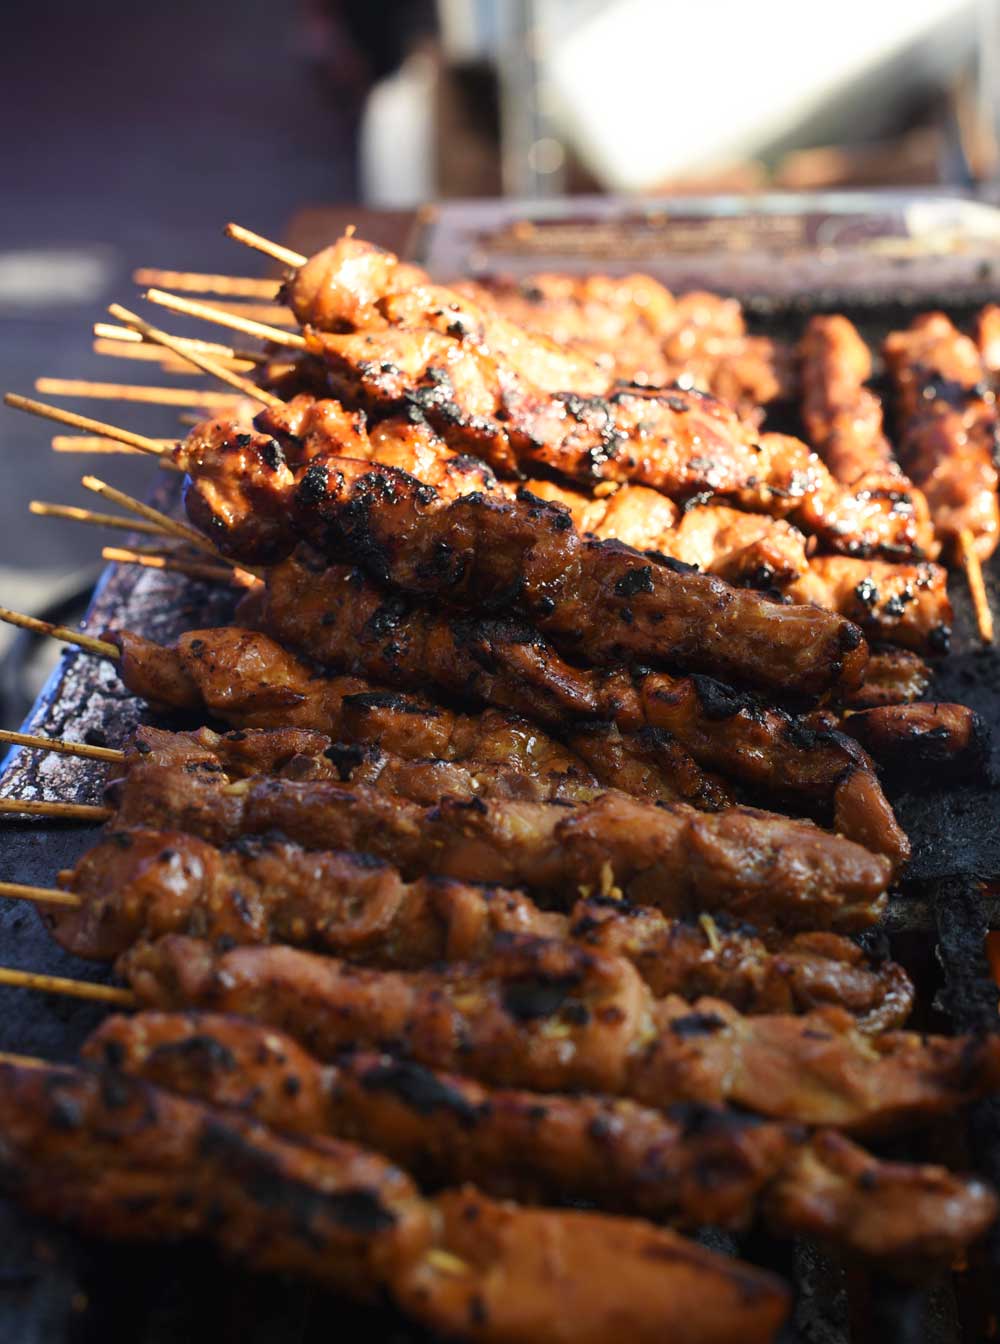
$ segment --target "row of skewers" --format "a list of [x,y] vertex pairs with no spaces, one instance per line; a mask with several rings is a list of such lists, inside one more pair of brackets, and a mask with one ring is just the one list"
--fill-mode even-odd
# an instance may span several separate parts
[[[155,708],[207,714],[235,731],[140,729],[122,750],[6,735],[24,745],[98,757],[112,770],[106,805],[8,802],[3,808],[105,821],[105,834],[56,888],[2,888],[42,906],[61,945],[113,965],[125,988],[4,973],[2,978],[140,1009],[99,1027],[80,1070],[15,1059],[4,1066],[0,1129],[29,1206],[112,1236],[206,1235],[257,1267],[292,1270],[355,1294],[380,1291],[443,1332],[476,1339],[772,1339],[788,1306],[780,1283],[644,1221],[495,1202],[570,1201],[686,1227],[767,1220],[907,1270],[960,1256],[995,1217],[993,1192],[940,1166],[882,1162],[856,1141],[925,1124],[998,1087],[997,1042],[905,1033],[914,990],[902,968],[866,955],[849,936],[876,924],[909,851],[875,768],[976,770],[982,727],[964,706],[921,703],[929,674],[918,653],[943,649],[950,617],[938,551],[985,559],[997,540],[984,457],[996,414],[965,337],[928,319],[891,343],[910,480],[891,456],[858,335],[839,318],[814,321],[802,349],[803,413],[819,457],[796,440],[761,432],[749,390],[780,353],[740,331],[738,309],[705,295],[681,304],[652,282],[539,277],[532,287],[433,285],[420,271],[349,236],[309,261],[234,229],[293,269],[281,292],[302,331],[172,296],[155,298],[265,339],[262,353],[174,338],[116,305],[130,339],[98,338],[198,366],[236,392],[175,446],[15,396],[7,401],[87,431],[86,449],[119,443],[184,471],[189,527],[90,477],[90,486],[193,552],[125,553],[242,588],[236,625],[189,632],[167,649],[126,630],[96,638],[4,613],[115,661],[124,684]],[[430,1191],[468,1179],[479,1189],[422,1196],[395,1161]],[[727,387],[733,405],[694,387],[692,379]],[[864,633],[898,643],[872,656]]]

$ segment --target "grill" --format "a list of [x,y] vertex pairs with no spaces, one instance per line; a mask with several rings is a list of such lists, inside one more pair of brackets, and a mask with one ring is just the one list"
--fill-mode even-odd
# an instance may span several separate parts
[[[889,328],[936,304],[961,323],[988,297],[991,259],[969,252],[929,264],[918,247],[897,246],[892,269],[865,230],[848,232],[844,221],[871,209],[863,200],[826,216],[793,202],[771,212],[778,225],[752,227],[727,208],[689,205],[673,236],[689,238],[700,219],[714,250],[710,258],[679,246],[666,265],[660,248],[671,245],[669,216],[591,202],[528,224],[510,206],[461,204],[419,219],[412,250],[442,275],[471,270],[605,269],[654,271],[675,288],[708,286],[740,294],[760,332],[790,338],[798,334],[807,310],[844,310],[875,346]],[[28,1344],[97,1344],[120,1338],[152,1344],[233,1339],[301,1344],[327,1337],[334,1320],[342,1337],[405,1342],[427,1338],[392,1314],[354,1309],[309,1290],[243,1275],[194,1250],[107,1248],[41,1226],[0,1201],[0,1337]],[[954,647],[934,685],[937,695],[970,704],[994,731],[988,783],[954,787],[927,780],[887,790],[914,845],[914,859],[869,950],[883,948],[908,969],[919,989],[915,1028],[949,1032],[999,1031],[998,992],[986,958],[985,934],[1000,925],[1000,789],[1000,652],[979,648],[968,596],[959,580],[952,585],[956,617]],[[805,1243],[780,1242],[760,1231],[740,1239],[705,1229],[704,1242],[774,1269],[795,1285],[796,1306],[785,1344],[979,1344],[1000,1329],[1000,1231],[998,1226],[961,1268],[933,1283],[892,1280]],[[110,570],[90,605],[89,629],[121,624],[157,639],[230,619],[230,597],[175,573]],[[77,651],[66,653],[24,727],[57,736],[71,722],[93,742],[116,741],[138,721],[138,706],[123,695],[112,669]],[[0,1049],[68,1060],[102,1013],[92,1005],[0,989]],[[942,1161],[979,1172],[1000,1188],[1000,1098],[973,1107],[933,1130],[876,1150],[884,1156]],[[90,832],[27,822],[3,827],[4,874],[45,886],[89,844]],[[102,769],[84,762],[26,752],[12,756],[0,785],[4,796],[98,801]],[[0,924],[4,963],[93,979],[94,969],[55,948],[33,910],[3,903]],[[794,260],[795,292],[765,286],[748,259],[769,248]],[[900,201],[878,197],[882,235],[899,228]],[[835,273],[816,246],[831,237],[842,239],[843,259]],[[1000,559],[985,575],[995,611],[1000,609]],[[298,242],[307,248],[331,235],[320,217]],[[174,481],[157,488],[157,507],[178,508]],[[776,407],[774,428],[795,429],[793,409]],[[951,203],[959,218],[966,203]]]

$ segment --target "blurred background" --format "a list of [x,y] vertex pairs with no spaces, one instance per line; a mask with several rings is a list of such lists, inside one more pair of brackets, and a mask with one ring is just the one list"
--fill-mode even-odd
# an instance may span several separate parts
[[[0,365],[4,387],[30,394],[37,375],[127,381],[119,363],[94,354],[90,329],[112,299],[132,302],[134,268],[146,265],[205,271],[246,271],[249,260],[220,231],[228,219],[302,246],[336,218],[325,210],[354,203],[362,228],[365,208],[407,211],[433,199],[502,195],[543,199],[583,193],[728,194],[887,186],[991,196],[998,173],[996,89],[1000,36],[1000,0],[845,0],[824,9],[792,0],[509,0],[177,0],[158,6],[104,0],[85,6],[65,0],[5,0],[3,45],[0,244]],[[88,503],[79,476],[90,469],[137,494],[149,490],[149,463],[122,457],[94,459],[50,453],[51,426],[7,411],[0,416],[3,526],[0,530],[0,603],[40,613],[87,591],[97,574],[100,539],[89,529],[30,516],[29,499]],[[176,433],[177,419],[164,408],[69,402],[75,408],[160,437]],[[13,664],[8,644],[0,678],[3,720],[13,723],[24,707],[24,647]]]

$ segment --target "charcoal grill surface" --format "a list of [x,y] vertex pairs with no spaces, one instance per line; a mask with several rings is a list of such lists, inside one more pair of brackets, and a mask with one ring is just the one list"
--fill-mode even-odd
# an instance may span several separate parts
[[[389,1312],[360,1311],[298,1286],[252,1277],[188,1248],[108,1247],[43,1226],[0,1199],[0,1339],[27,1344],[105,1344],[120,1339],[142,1344],[213,1344],[232,1339],[244,1344],[311,1344],[337,1330],[339,1339],[415,1344],[429,1338]],[[918,788],[889,792],[915,849],[906,879],[892,898],[886,928],[893,955],[908,965],[922,991],[918,1025],[947,1030],[997,1031],[997,991],[984,957],[983,936],[1000,918],[1000,651],[980,648],[964,584],[951,583],[956,616],[953,652],[941,663],[933,692],[943,700],[959,700],[975,708],[994,733],[986,781],[957,787],[920,779]],[[773,1266],[795,1283],[798,1306],[786,1339],[821,1344],[979,1344],[999,1310],[1000,1240],[995,1236],[975,1255],[968,1273],[925,1290],[883,1282],[855,1266],[842,1266],[807,1244],[776,1243],[758,1232],[743,1242],[707,1233],[709,1243]],[[98,586],[85,626],[92,633],[122,625],[164,642],[191,628],[226,622],[234,600],[221,590],[173,574],[111,567]],[[82,736],[115,746],[148,713],[121,689],[112,666],[77,651],[67,652],[26,722],[25,731]],[[70,1059],[103,1012],[90,1005],[0,987],[0,1050]],[[756,293],[754,328],[792,340],[801,330],[804,311],[835,306],[854,318],[875,348],[885,332],[928,306],[926,294],[913,304],[897,294],[851,307],[824,292],[816,271],[813,287],[779,299]],[[46,886],[92,842],[94,829],[6,819],[0,836],[2,877]],[[0,796],[99,801],[102,767],[74,759],[14,751],[0,779]],[[4,902],[0,907],[0,960],[3,964],[92,979],[101,973],[56,948],[32,908]],[[934,1138],[1000,1186],[1000,1104],[999,1100],[972,1107],[967,1127]],[[466,266],[455,240],[469,237],[468,205],[425,220],[421,243],[444,278]],[[991,296],[982,286],[948,311],[960,323]],[[993,610],[1000,612],[1000,556],[986,570]],[[166,482],[155,493],[158,507],[178,509],[176,482]],[[698,270],[699,283],[726,290],[709,271]],[[442,248],[450,235],[455,264],[442,265]],[[576,269],[593,269],[583,251],[572,260]],[[922,1140],[897,1154],[920,1158]]]

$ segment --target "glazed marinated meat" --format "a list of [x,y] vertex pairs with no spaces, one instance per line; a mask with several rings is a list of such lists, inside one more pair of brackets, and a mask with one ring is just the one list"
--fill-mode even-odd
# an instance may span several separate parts
[[431,877],[405,883],[398,870],[368,854],[307,850],[279,837],[246,837],[223,849],[183,832],[137,829],[111,832],[81,858],[62,884],[81,898],[81,908],[52,907],[48,920],[58,943],[80,957],[112,960],[139,940],[176,932],[232,944],[283,943],[324,951],[380,967],[409,969],[441,961],[476,960],[512,933],[567,939],[627,957],[656,994],[717,995],[747,1011],[793,1011],[835,1002],[852,1012],[866,1031],[901,1025],[912,1006],[913,988],[901,968],[888,961],[873,966],[851,940],[828,934],[803,934],[780,943],[774,951],[748,929],[704,916],[690,923],[604,896],[576,902],[568,916],[540,910],[524,893]]
[[803,401],[802,412],[810,443],[815,447],[837,481],[853,488],[857,493],[883,497],[900,496],[913,513],[913,549],[933,560],[939,551],[926,498],[903,473],[884,433],[881,403],[865,385],[871,374],[871,356],[854,325],[845,317],[836,315],[812,317],[799,347]]
[[978,313],[976,321],[976,340],[984,366],[991,373],[996,373],[1000,368],[1000,305],[988,304]]
[[202,710],[241,729],[288,728],[321,732],[336,740],[375,742],[388,751],[407,758],[458,761],[469,759],[504,765],[530,776],[586,771],[577,757],[531,722],[494,710],[475,715],[455,713],[421,697],[405,695],[354,677],[326,677],[261,633],[234,626],[183,634],[171,649],[124,630],[113,635],[121,650],[120,673],[128,689],[160,708]]
[[896,564],[838,556],[815,556],[806,572],[787,585],[783,591],[795,602],[811,601],[842,614],[860,627],[868,638],[890,642],[919,652],[944,653],[949,649],[953,613],[947,590],[947,571],[935,563]]
[[914,772],[928,771],[929,779],[982,777],[985,766],[988,744],[988,733],[981,717],[965,705],[934,702],[872,708],[850,716],[845,722],[845,729],[870,750],[874,750],[887,769],[906,774],[912,779]]
[[373,1300],[394,1269],[424,1254],[434,1239],[432,1213],[409,1178],[383,1157],[334,1138],[279,1136],[254,1120],[164,1092],[112,1070],[83,1071],[62,1066],[26,1068],[0,1063],[0,1123],[4,1168],[14,1182],[18,1199],[35,1211],[105,1238],[170,1242],[206,1235],[229,1256],[260,1270],[294,1274],[363,1300]]
[[932,674],[927,664],[913,652],[899,648],[878,650],[872,653],[867,666],[864,682],[844,699],[845,706],[852,709],[865,709],[888,705],[907,703],[922,698],[932,681]]
[[654,999],[629,962],[567,944],[520,939],[473,966],[454,965],[440,971],[380,972],[289,948],[246,947],[219,954],[206,942],[171,936],[128,952],[118,965],[144,1007],[237,1013],[282,1028],[323,1059],[335,1058],[344,1049],[392,1048],[431,1068],[460,1072],[484,1082],[541,1091],[593,1091],[626,1096],[659,1108],[680,1101],[735,1105],[777,1119],[862,1132],[885,1132],[925,1122],[997,1087],[1000,1080],[1000,1037],[950,1038],[895,1032],[870,1037],[858,1031],[851,1015],[833,1007],[802,1016],[744,1016],[719,1000]]
[[349,790],[331,783],[262,778],[227,784],[212,775],[137,763],[120,785],[117,826],[181,829],[215,842],[274,831],[311,848],[368,851],[398,866],[407,879],[431,872],[463,881],[529,888],[553,905],[570,908],[579,895],[619,889],[638,904],[649,904],[674,917],[717,909],[761,927],[850,931],[870,926],[882,912],[893,867],[888,859],[812,824],[742,807],[709,814],[682,804],[653,804],[611,791],[584,805],[445,799],[431,809],[361,786]]
[[616,542],[590,541],[577,535],[566,511],[530,496],[504,502],[488,496],[465,496],[449,502],[405,474],[344,461],[311,468],[299,487],[308,520],[316,523],[317,541],[328,551],[359,559],[374,576],[413,593],[437,596],[452,605],[518,606],[560,645],[593,661],[646,660],[668,661],[739,677],[760,685],[815,693],[841,683],[848,687],[861,679],[868,652],[858,629],[840,618],[809,607],[780,606],[711,578],[639,553]]
[[[326,458],[345,456],[407,471],[448,499],[483,491],[510,499],[516,491],[511,483],[497,481],[482,462],[450,451],[421,418],[383,420],[366,433],[358,418],[335,401],[298,395],[286,407],[266,408],[256,416],[257,434],[225,421],[206,422],[195,428],[174,455],[190,474],[185,493],[189,514],[201,529],[248,562],[278,560],[290,550],[299,534],[292,507],[296,484],[311,466],[320,471]],[[682,514],[666,495],[640,485],[624,485],[598,497],[544,480],[528,480],[524,486],[532,495],[567,507],[578,530],[604,540],[616,539],[642,550],[653,549],[737,585],[780,591],[798,601],[807,601],[862,619],[865,628],[877,637],[918,644],[951,619],[942,583],[920,584],[921,603],[911,604],[915,571],[874,560],[866,571],[857,561],[842,561],[839,583],[836,558],[825,558],[826,572],[807,558],[805,535],[785,521],[758,513],[748,513],[717,503],[686,508]],[[888,588],[883,600],[859,604],[853,590],[875,591]]]
[[386,1055],[356,1054],[324,1067],[284,1033],[248,1021],[205,1014],[141,1014],[107,1020],[90,1038],[84,1053],[165,1088],[244,1111],[296,1133],[364,1139],[434,1187],[472,1179],[488,1192],[529,1201],[583,1199],[601,1208],[641,1214],[681,1225],[742,1226],[761,1205],[785,1231],[807,1226],[811,1234],[887,1259],[949,1258],[985,1232],[997,1205],[984,1183],[956,1176],[941,1167],[882,1163],[840,1135],[825,1131],[807,1139],[777,1124],[690,1104],[662,1113],[626,1100],[493,1089]]
[[1000,532],[1000,508],[997,501],[998,474],[996,469],[997,417],[994,395],[987,385],[985,368],[977,347],[941,313],[929,313],[915,319],[905,331],[892,332],[884,344],[884,355],[895,385],[900,436],[900,456],[909,473],[926,494],[937,533],[945,545],[953,550],[960,532],[968,531],[978,557],[986,560],[995,550]]
[[387,1295],[418,1322],[452,1337],[492,1344],[564,1344],[567,1328],[584,1344],[615,1344],[622,1329],[641,1344],[656,1344],[666,1336],[686,1344],[724,1344],[736,1333],[756,1344],[770,1342],[788,1310],[787,1293],[776,1279],[642,1221],[585,1213],[529,1209],[487,1199],[468,1188],[423,1200],[407,1177],[384,1159],[351,1144],[324,1137],[278,1135],[254,1120],[166,1093],[116,1072],[2,1065],[0,1124],[6,1170],[20,1201],[33,1211],[107,1238],[168,1243],[200,1236],[255,1271],[286,1273],[367,1302]]
[[[491,792],[529,796],[575,789],[592,775],[600,784],[657,799],[682,799],[712,811],[730,802],[726,787],[697,766],[689,754],[662,730],[635,720],[629,730],[618,730],[612,722],[590,719],[578,726],[567,724],[562,713],[553,720],[577,747],[576,753],[557,743],[532,722],[491,708],[478,715],[461,713],[353,678],[327,678],[262,634],[229,627],[188,633],[170,651],[125,631],[114,636],[122,651],[120,672],[127,687],[156,705],[173,708],[205,708],[224,721],[250,727],[293,725],[333,734],[345,742],[377,744],[381,751],[422,764],[398,768],[391,777],[414,793],[451,783],[476,796],[473,774],[492,783]],[[528,705],[538,714],[545,701],[533,696],[511,674],[501,683],[496,673],[487,679],[497,699]],[[429,761],[475,765],[472,772],[429,765]],[[445,656],[436,664],[449,672],[445,688],[456,689],[450,679],[456,668]],[[423,672],[406,684],[426,686],[431,677]],[[511,782],[514,774],[528,777],[517,789]],[[499,685],[512,687],[515,693],[502,698]],[[525,645],[517,643],[514,652],[523,659]]]

